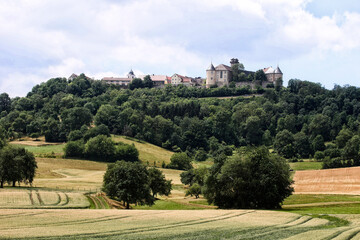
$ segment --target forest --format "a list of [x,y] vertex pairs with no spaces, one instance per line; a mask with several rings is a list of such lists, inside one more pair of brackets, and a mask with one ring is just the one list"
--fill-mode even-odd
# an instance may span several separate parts
[[[99,134],[119,134],[143,140],[176,152],[186,152],[191,158],[205,153],[215,157],[220,152],[230,151],[241,146],[260,146],[264,145],[290,161],[313,158],[324,163],[323,167],[328,168],[360,165],[360,137],[359,133],[360,89],[352,86],[336,86],[331,90],[326,89],[319,84],[295,79],[289,80],[287,87],[279,88],[256,89],[228,87],[207,89],[181,86],[167,86],[163,89],[146,87],[131,90],[105,84],[100,81],[92,80],[82,74],[71,82],[64,78],[54,78],[33,87],[26,97],[17,97],[12,99],[5,93],[0,94],[0,121],[1,131],[10,139],[16,139],[23,136],[38,137],[43,135],[48,142],[67,142],[76,141],[85,136],[86,140]],[[220,99],[220,97],[241,95],[245,97]]]

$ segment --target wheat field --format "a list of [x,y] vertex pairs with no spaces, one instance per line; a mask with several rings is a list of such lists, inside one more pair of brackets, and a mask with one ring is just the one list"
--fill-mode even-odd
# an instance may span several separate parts
[[161,210],[157,211],[147,210],[80,210],[2,210],[0,216],[4,221],[0,221],[0,238],[7,239],[95,239],[101,238],[106,239],[310,239],[325,239],[329,237],[345,237],[350,235],[356,237],[360,231],[360,225],[357,229],[354,225],[336,228],[327,228],[328,220],[289,213],[272,211],[238,210],[199,210],[175,211]]
[[0,190],[0,208],[5,209],[19,209],[24,208],[24,209],[53,208],[55,209],[60,208],[87,208],[91,205],[84,194],[76,192],[50,191],[41,190],[35,189],[12,189],[6,188]]

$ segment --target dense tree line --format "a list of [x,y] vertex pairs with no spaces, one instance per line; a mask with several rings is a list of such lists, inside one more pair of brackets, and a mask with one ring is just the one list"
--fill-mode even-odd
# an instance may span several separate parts
[[34,87],[26,97],[10,99],[7,94],[0,94],[0,124],[6,131],[6,137],[15,138],[24,135],[34,136],[45,135],[47,141],[78,141],[81,134],[88,134],[84,142],[98,135],[93,129],[93,125],[108,129],[109,133],[120,134],[141,139],[174,151],[183,151],[193,158],[201,150],[214,156],[217,150],[229,146],[272,146],[281,155],[290,159],[317,157],[331,163],[332,158],[344,165],[359,165],[360,157],[356,150],[360,147],[357,140],[359,135],[360,89],[349,86],[336,86],[331,90],[327,90],[319,84],[292,79],[286,88],[265,89],[262,97],[226,99],[208,98],[213,97],[248,94],[253,92],[248,88],[214,88],[208,89],[179,86],[168,86],[162,89],[150,88],[121,89],[117,86],[107,85],[101,82],[89,79],[83,75],[71,81],[61,78],[55,78]]

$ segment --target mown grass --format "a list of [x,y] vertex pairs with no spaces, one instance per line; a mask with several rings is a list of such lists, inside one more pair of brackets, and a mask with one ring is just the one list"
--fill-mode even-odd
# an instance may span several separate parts
[[294,194],[284,200],[283,204],[285,205],[304,204],[315,203],[336,202],[359,202],[360,204],[360,196],[356,195],[339,195],[331,194],[333,195],[327,194]]
[[202,205],[211,206],[215,206],[213,204],[209,204],[206,199],[198,199],[200,200],[189,201],[189,203],[197,204]]
[[285,211],[302,214],[360,214],[360,196],[356,195],[347,195],[313,194],[295,194],[285,199],[282,207],[284,212]]
[[360,203],[341,203],[337,204],[330,205],[314,206],[294,206],[288,205],[283,207],[282,211],[290,212],[294,213],[303,214],[360,214]]
[[31,146],[19,144],[12,144],[15,146],[22,147],[35,154],[49,154],[53,152],[56,154],[63,154],[63,149],[65,146],[65,144],[54,145],[38,146]]
[[289,163],[290,167],[295,171],[306,170],[317,170],[322,169],[322,162],[315,162],[306,161],[302,162],[299,162]]
[[134,209],[149,210],[195,210],[204,209],[194,206],[183,204],[168,200],[157,200],[154,205],[150,206],[145,205],[143,206],[137,205],[139,206],[135,206],[131,207]]

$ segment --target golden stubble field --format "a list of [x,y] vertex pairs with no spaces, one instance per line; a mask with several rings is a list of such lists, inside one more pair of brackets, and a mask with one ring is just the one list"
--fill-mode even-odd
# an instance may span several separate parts
[[352,167],[350,168],[327,169],[321,170],[316,170],[296,171],[294,177],[295,185],[294,183],[295,193],[299,194],[303,193],[310,194],[345,194],[360,195],[360,167]]

